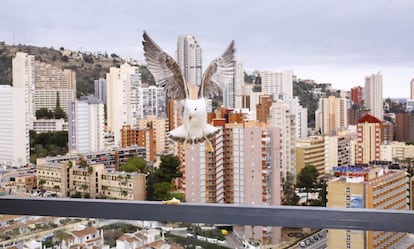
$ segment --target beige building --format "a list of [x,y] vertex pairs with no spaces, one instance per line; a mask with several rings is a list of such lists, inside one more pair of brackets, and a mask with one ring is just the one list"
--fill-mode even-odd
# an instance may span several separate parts
[[39,110],[41,108],[46,108],[50,110],[54,110],[58,101],[61,108],[68,114],[68,105],[69,101],[74,101],[76,98],[76,74],[74,71],[67,69],[62,70],[51,65],[43,62],[35,61],[35,83],[34,102],[35,110]]
[[19,190],[21,190],[25,191],[33,189],[37,187],[37,179],[36,175],[23,175],[21,176],[16,176],[15,179],[16,188]]
[[34,96],[34,103],[36,111],[42,108],[46,108],[49,110],[54,110],[59,102],[60,107],[64,110],[67,115],[69,111],[69,101],[75,101],[76,97],[76,89],[36,89]]
[[[81,166],[81,159],[75,159],[63,161],[52,161],[44,158],[37,160],[37,183],[39,187],[47,191],[56,192],[62,197],[67,197],[76,194],[84,196],[90,196],[90,198],[103,198],[133,200],[145,200],[146,188],[146,175],[140,173],[106,172],[104,164],[91,164],[84,167]],[[44,180],[44,184],[39,185],[40,180]]]
[[380,71],[378,73],[370,75],[365,77],[365,106],[368,108],[371,115],[380,120],[384,120],[383,97],[383,77]]
[[408,144],[404,142],[393,141],[393,142],[386,144],[381,144],[381,160],[386,161],[403,161],[410,158],[414,160],[414,145]]
[[[369,167],[335,167],[334,178],[328,182],[328,202],[327,206],[330,208],[367,208],[386,209],[407,210],[408,180],[405,171],[395,170],[389,170],[385,168],[374,166]],[[377,248],[396,248],[397,243],[405,238],[408,234],[394,232],[372,231],[340,230],[331,229],[328,232],[328,248],[338,249],[347,248],[353,249],[358,248],[376,249]]]
[[325,167],[327,159],[325,157],[325,138],[322,136],[313,136],[303,139],[298,139],[296,145],[296,172],[299,173],[301,169],[308,165],[312,165],[316,167],[319,173],[319,176],[322,177],[325,173]]
[[38,61],[35,61],[35,71],[36,69],[35,78],[35,85],[36,89],[76,89],[76,73],[71,70],[67,69],[60,69],[46,63]]
[[414,79],[412,79],[410,83],[410,99],[414,99]]
[[376,160],[380,160],[380,147],[382,139],[382,123],[379,119],[369,114],[367,114],[358,120],[357,129],[357,147],[356,164],[367,164],[371,161]]
[[334,96],[330,96],[326,98],[321,98],[319,101],[319,107],[315,114],[316,124],[316,129],[321,131],[322,134],[327,135],[335,135],[340,131],[346,129],[348,124],[347,115],[347,100],[344,98],[338,98]]
[[153,136],[155,140],[155,154],[158,155],[164,154],[168,149],[167,142],[167,133],[169,130],[168,126],[169,124],[168,119],[164,118],[159,118],[155,116],[148,116],[144,119],[139,119],[138,122],[138,129],[144,129],[149,128],[153,130]]

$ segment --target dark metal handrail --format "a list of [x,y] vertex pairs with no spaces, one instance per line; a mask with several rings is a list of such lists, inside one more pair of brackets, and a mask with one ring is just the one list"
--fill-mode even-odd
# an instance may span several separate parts
[[90,199],[37,198],[0,197],[0,214],[30,215],[68,217],[99,218],[109,219],[142,220],[200,223],[242,225],[257,225],[283,227],[301,227],[382,231],[407,232],[414,232],[414,212],[406,210],[384,210],[353,208],[334,208],[312,207],[240,205],[232,204],[206,204],[184,203],[177,205],[166,205],[159,202]]

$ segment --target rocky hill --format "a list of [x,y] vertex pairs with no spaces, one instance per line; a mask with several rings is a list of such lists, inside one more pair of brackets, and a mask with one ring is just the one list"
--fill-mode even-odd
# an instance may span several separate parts
[[[108,68],[118,66],[126,61],[115,54],[96,54],[81,52],[67,50],[62,47],[58,49],[25,45],[19,45],[13,46],[0,43],[0,84],[12,84],[12,58],[15,56],[16,52],[24,52],[35,56],[35,60],[44,62],[52,65],[58,68],[65,69],[71,69],[76,72],[77,84],[77,93],[78,97],[84,95],[93,94],[94,88],[94,80],[101,78],[105,78],[107,72],[110,72]],[[151,85],[154,82],[152,76],[144,65],[139,67],[142,74],[142,81]]]

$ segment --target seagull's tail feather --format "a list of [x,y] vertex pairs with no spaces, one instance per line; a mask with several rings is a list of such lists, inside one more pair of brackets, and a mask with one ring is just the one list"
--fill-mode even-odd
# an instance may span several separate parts
[[201,143],[206,141],[206,139],[210,139],[214,137],[215,135],[219,133],[220,129],[216,127],[207,124],[204,129],[200,134],[193,136],[189,135],[182,125],[172,130],[168,133],[167,134],[168,137],[174,141],[182,143],[183,143],[186,139],[189,144],[194,144]]

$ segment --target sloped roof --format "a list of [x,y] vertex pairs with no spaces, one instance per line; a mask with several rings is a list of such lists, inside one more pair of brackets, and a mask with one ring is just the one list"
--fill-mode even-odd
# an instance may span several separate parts
[[381,123],[381,121],[375,117],[369,114],[367,114],[365,115],[356,122],[360,123]]

